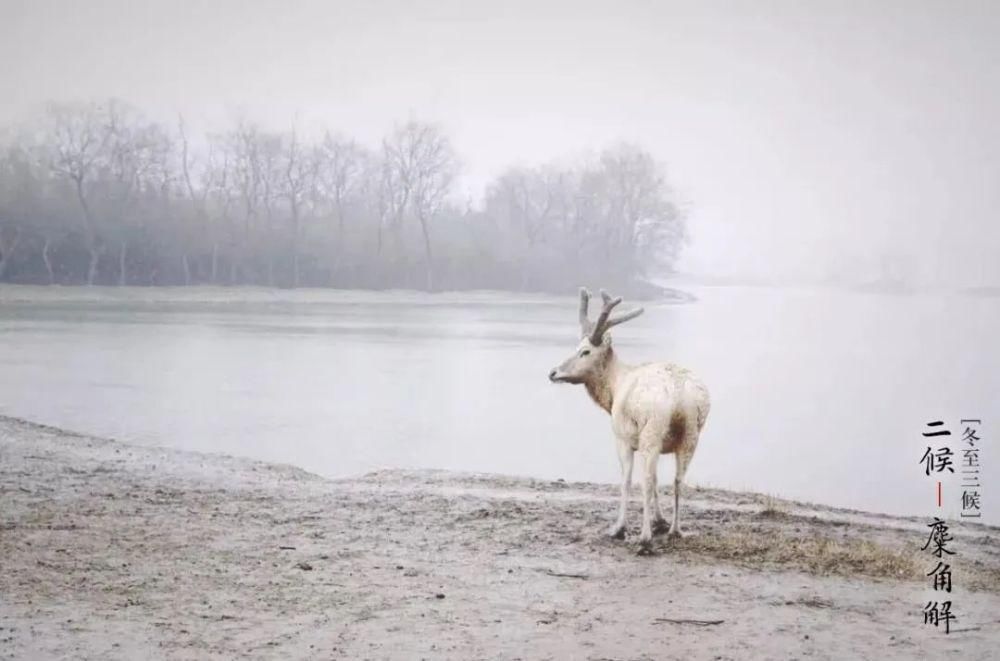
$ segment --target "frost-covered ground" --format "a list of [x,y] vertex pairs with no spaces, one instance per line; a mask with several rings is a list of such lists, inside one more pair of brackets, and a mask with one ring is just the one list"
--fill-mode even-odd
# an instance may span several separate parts
[[289,467],[221,456],[133,446],[4,418],[0,422],[0,657],[13,659],[258,658],[524,658],[650,659],[845,658],[994,658],[1000,638],[1000,529],[980,526],[955,527],[955,591],[950,595],[959,618],[951,635],[922,625],[921,609],[933,593],[926,589],[920,552],[926,522],[810,506],[719,490],[693,490],[687,515],[689,537],[675,542],[657,538],[651,555],[638,555],[632,543],[608,540],[601,535],[614,511],[614,490],[611,486],[429,471],[388,471],[348,480],[329,481]]

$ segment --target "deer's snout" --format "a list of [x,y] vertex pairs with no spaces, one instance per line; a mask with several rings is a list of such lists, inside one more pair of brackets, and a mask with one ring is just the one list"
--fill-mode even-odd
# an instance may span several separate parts
[[552,369],[549,373],[548,377],[551,382],[555,383],[557,380],[557,373],[558,373],[557,369]]

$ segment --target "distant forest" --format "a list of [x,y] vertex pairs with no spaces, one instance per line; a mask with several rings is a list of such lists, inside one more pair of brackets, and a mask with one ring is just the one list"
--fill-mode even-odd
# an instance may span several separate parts
[[51,105],[33,125],[7,129],[0,139],[0,281],[43,284],[158,285],[252,285],[285,287],[400,288],[435,290],[476,289],[565,292],[584,282],[635,293],[649,274],[671,271],[685,240],[685,221],[654,157],[636,145],[619,144],[574,167],[511,168],[490,183],[481,204],[455,203],[452,187],[460,165],[450,140],[437,125],[412,121],[397,126],[375,147],[332,132],[309,142],[294,131],[278,134],[241,121],[222,133],[192,137],[181,117],[172,127],[150,121],[133,107],[115,100],[98,104]]

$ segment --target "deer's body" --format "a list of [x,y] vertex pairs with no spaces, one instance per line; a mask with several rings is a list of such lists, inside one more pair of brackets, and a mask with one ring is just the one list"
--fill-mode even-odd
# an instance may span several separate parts
[[650,363],[631,367],[621,362],[614,351],[607,330],[612,326],[638,316],[642,309],[611,319],[610,311],[621,299],[613,300],[603,292],[604,308],[597,322],[592,325],[586,315],[589,293],[582,289],[580,319],[583,338],[574,355],[549,374],[552,381],[583,384],[591,398],[610,415],[622,472],[620,514],[608,533],[618,538],[624,534],[634,455],[638,451],[642,459],[643,519],[639,542],[648,543],[655,528],[665,524],[657,499],[657,465],[660,454],[674,453],[676,460],[673,514],[670,535],[680,535],[679,500],[681,484],[696,447],[710,408],[710,398],[706,386],[686,369],[670,363]]
[[[631,448],[636,451],[655,450],[662,454],[675,453],[688,439],[689,431],[699,431],[704,424],[710,404],[706,387],[686,369],[670,363],[650,363],[636,366],[618,365],[617,372],[606,386],[597,386],[610,395],[610,407],[598,402],[611,416],[615,436],[629,441]],[[651,445],[640,447],[640,432],[648,427],[654,427],[661,433],[644,437]],[[592,393],[592,387],[588,386],[588,393]]]

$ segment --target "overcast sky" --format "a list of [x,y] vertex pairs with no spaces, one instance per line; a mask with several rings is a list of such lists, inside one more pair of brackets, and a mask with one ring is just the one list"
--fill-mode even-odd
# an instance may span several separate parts
[[241,114],[270,128],[339,129],[372,144],[394,123],[412,117],[440,122],[451,135],[464,163],[463,192],[476,197],[488,179],[510,164],[528,165],[590,153],[619,138],[639,142],[666,164],[670,181],[689,213],[693,240],[681,267],[697,273],[818,278],[837,270],[866,271],[887,255],[923,280],[960,284],[1000,283],[1000,2],[685,2],[336,2],[30,1],[0,0],[0,121],[29,119],[47,101],[122,97],[166,122],[180,112],[202,129],[218,129]]

